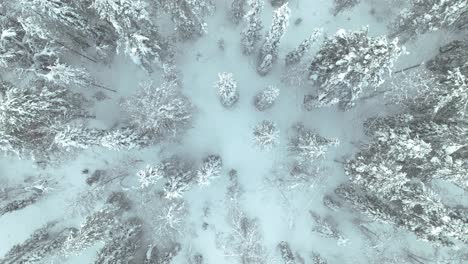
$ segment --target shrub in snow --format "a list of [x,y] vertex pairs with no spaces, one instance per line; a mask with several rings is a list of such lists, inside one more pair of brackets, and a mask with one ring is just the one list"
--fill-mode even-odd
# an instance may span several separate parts
[[285,62],[286,66],[290,66],[293,65],[298,64],[311,47],[318,39],[321,35],[323,30],[321,29],[315,29],[311,36],[300,43],[298,47],[297,47],[292,51],[287,54],[285,58]]
[[435,31],[440,29],[457,30],[467,29],[468,25],[468,2],[460,0],[415,0],[411,1],[411,7],[403,9],[391,26],[391,35],[399,37],[403,42],[428,32]]
[[255,145],[259,147],[260,149],[265,150],[269,150],[279,144],[279,131],[275,123],[271,121],[264,120],[255,126],[253,131],[254,141]]
[[333,38],[326,40],[309,66],[309,79],[313,81],[314,85],[318,85],[318,96],[316,104],[317,107],[339,104],[340,109],[347,110],[354,106],[356,101],[364,91],[365,88],[375,88],[379,86],[383,83],[385,75],[390,74],[394,61],[401,55],[402,50],[397,44],[397,39],[389,42],[385,36],[373,38],[368,37],[368,30],[352,31],[339,30]]
[[257,72],[262,76],[266,74],[271,71],[274,62],[277,60],[280,41],[284,34],[289,23],[290,10],[287,3],[286,3],[276,10],[274,12],[272,24],[261,49],[258,60],[257,68]]
[[269,86],[269,87],[256,94],[254,98],[254,104],[256,108],[260,111],[263,111],[268,109],[272,107],[274,104],[276,100],[279,95],[279,89],[274,86]]
[[202,163],[200,167],[197,172],[197,181],[199,185],[209,185],[213,179],[214,179],[220,176],[222,167],[222,160],[220,156],[218,155],[209,155],[205,158],[204,158]]
[[249,9],[245,17],[246,25],[245,29],[241,33],[241,40],[242,52],[244,55],[248,55],[252,54],[255,48],[256,43],[260,40],[261,35],[261,31],[263,28],[261,20],[261,11],[262,13],[264,3],[263,0],[248,0]]
[[191,124],[193,107],[188,98],[184,96],[174,83],[166,83],[156,86],[151,83],[146,83],[141,85],[139,90],[136,95],[125,100],[122,104],[124,114],[127,116],[129,125],[137,131],[141,135],[145,135],[151,140],[157,142],[166,138],[176,137],[185,131]]
[[218,95],[220,99],[221,103],[224,107],[229,108],[231,107],[238,101],[239,97],[239,93],[237,87],[237,83],[233,77],[233,73],[228,73],[224,73],[218,74],[218,80],[215,85],[218,91]]
[[336,16],[340,13],[351,9],[360,3],[361,0],[334,0],[333,4],[332,13],[335,17]]

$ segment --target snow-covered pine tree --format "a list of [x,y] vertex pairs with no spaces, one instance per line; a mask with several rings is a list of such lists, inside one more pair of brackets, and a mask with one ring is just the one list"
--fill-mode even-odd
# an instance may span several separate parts
[[284,241],[281,241],[277,246],[281,256],[282,261],[283,259],[283,264],[296,264],[296,261],[294,255],[288,242]]
[[27,88],[16,87],[7,82],[2,82],[0,86],[0,136],[3,136],[0,140],[2,144],[0,148],[7,152],[11,152],[20,156],[42,156],[46,154],[45,148],[49,147],[53,140],[54,136],[54,132],[51,128],[55,126],[63,125],[71,120],[83,115],[81,102],[78,102],[76,95],[61,88],[52,85],[46,86],[40,82],[35,85],[31,85]]
[[175,29],[183,40],[192,39],[204,35],[207,31],[207,25],[205,21],[205,17],[213,12],[215,6],[213,0],[158,0],[163,9],[170,15],[175,25]]
[[46,66],[46,73],[42,73],[38,72],[35,74],[39,77],[42,78],[48,82],[64,87],[77,86],[83,88],[87,88],[94,84],[95,82],[88,72],[82,68],[75,68],[68,65],[57,60],[55,63]]
[[66,126],[65,128],[57,128],[53,143],[60,149],[68,151],[86,149],[97,146],[103,147],[112,150],[128,150],[142,147],[142,146],[146,145],[145,137],[140,135],[132,129],[128,128],[108,130],[102,130],[83,127],[85,126]]
[[51,177],[41,176],[37,178],[35,177],[26,179],[24,183],[13,186],[5,187],[0,189],[0,217],[5,214],[20,210],[39,201],[42,197],[50,191],[56,183]]
[[170,237],[174,237],[176,235],[182,235],[184,232],[185,219],[188,213],[188,210],[185,202],[181,199],[174,199],[172,200],[164,200],[162,206],[158,209],[156,214],[152,218],[151,222],[154,230],[158,236]]
[[278,145],[279,143],[279,130],[274,122],[266,120],[264,120],[255,126],[253,130],[254,144],[263,150],[269,150]]
[[279,96],[280,90],[274,86],[271,85],[258,93],[256,95],[254,98],[254,104],[256,108],[260,111],[263,111],[268,109],[272,107],[274,104],[278,96]]
[[222,160],[220,156],[212,154],[203,159],[202,163],[200,167],[197,172],[197,183],[200,185],[208,185],[212,182],[211,181],[220,176],[222,167]]
[[110,238],[111,232],[116,226],[119,222],[116,213],[115,209],[104,208],[87,217],[78,230],[70,233],[70,234],[62,246],[62,251],[66,256],[79,254],[81,251],[90,247],[99,241],[104,241]]
[[339,141],[336,139],[329,139],[321,136],[312,130],[306,127],[301,123],[300,123],[293,126],[294,136],[290,138],[288,149],[291,154],[301,163],[308,164],[312,163],[318,159],[322,158],[330,148],[338,145]]
[[27,33],[19,21],[13,17],[2,15],[0,15],[0,28],[1,32],[0,41],[0,68],[6,69],[9,68],[13,69],[17,68],[24,69],[29,68],[32,64],[36,46],[28,40]]
[[137,173],[138,181],[140,184],[140,188],[146,188],[154,185],[164,178],[164,168],[163,164],[160,164],[156,166],[152,166],[148,165],[143,169],[139,170]]
[[93,8],[101,19],[111,24],[117,34],[117,52],[121,48],[127,56],[129,56],[135,64],[140,65],[148,72],[153,72],[152,65],[155,61],[161,63],[169,56],[170,51],[167,40],[164,39],[159,32],[157,27],[152,23],[152,19],[147,11],[149,7],[146,1],[140,0],[133,1],[131,0],[93,0],[90,7]]
[[143,230],[142,225],[142,221],[136,217],[132,217],[121,224],[120,228],[113,234],[111,238],[98,253],[94,263],[97,264],[130,263],[133,259],[134,261],[136,255],[142,244]]
[[90,29],[88,21],[87,14],[80,9],[79,2],[54,0],[20,0],[22,13],[26,17],[31,16],[35,17],[34,22],[44,29],[48,29],[49,37],[52,37],[54,41],[60,41],[62,44],[65,39],[80,49],[90,47],[85,38],[90,34]]
[[229,222],[232,227],[233,231],[232,233],[223,238],[218,241],[218,247],[224,250],[225,254],[229,254],[230,256],[235,257],[242,263],[247,264],[264,264],[268,263],[267,260],[266,250],[263,244],[263,236],[260,229],[258,219],[247,217],[243,211],[237,207],[240,205],[235,205],[230,211],[230,217]]
[[287,0],[270,0],[272,6],[277,7],[281,6],[287,3],[289,1]]
[[263,28],[261,19],[261,15],[263,8],[264,4],[264,0],[248,0],[248,4],[249,10],[245,16],[245,20],[247,25],[241,33],[241,40],[242,52],[244,55],[248,55],[252,54],[255,48],[256,43],[260,40],[261,36],[261,31]]
[[314,251],[311,255],[311,258],[313,262],[311,263],[314,264],[328,264],[328,263],[325,258],[322,257],[319,253],[315,252]]
[[278,58],[279,44],[281,39],[285,33],[287,27],[289,23],[290,10],[287,3],[286,3],[280,7],[276,10],[274,12],[272,24],[261,49],[259,55],[257,66],[257,72],[262,76],[266,74],[271,71],[273,64]]
[[174,156],[163,162],[164,166],[164,176],[165,182],[163,188],[163,197],[167,199],[174,199],[181,198],[185,192],[190,188],[192,183],[196,180],[196,174],[194,169],[194,165],[190,161],[186,160],[178,156]]
[[309,68],[309,78],[313,81],[314,85],[318,85],[318,96],[316,104],[318,107],[338,104],[341,110],[347,110],[354,106],[356,102],[365,90],[364,89],[371,87],[375,88],[381,85],[384,81],[385,75],[390,74],[393,64],[402,52],[402,50],[397,44],[397,39],[390,41],[384,36],[372,38],[368,36],[368,30],[364,29],[360,31],[346,31],[342,29],[335,34],[333,38],[326,40],[313,60]]
[[144,135],[151,141],[158,142],[163,139],[168,138],[175,138],[181,134],[190,127],[193,107],[188,98],[183,95],[177,86],[173,83],[163,83],[158,86],[151,83],[145,83],[140,85],[139,90],[136,95],[125,100],[122,104],[124,114],[127,116],[129,125],[140,135]]
[[238,24],[241,22],[245,15],[246,11],[247,0],[233,0],[231,4],[230,13],[230,17],[234,24]]
[[464,76],[468,76],[468,64],[466,63],[468,60],[468,39],[464,39],[462,40],[456,40],[452,41],[445,45],[439,48],[439,52],[436,56],[425,63],[426,68],[432,72],[437,74],[446,75],[450,71],[459,68],[461,72]]
[[332,219],[329,217],[323,217],[316,213],[312,211],[308,211],[315,224],[313,231],[318,233],[324,237],[335,239],[336,239],[338,244],[345,244],[347,240],[339,229],[337,223]]
[[414,38],[425,33],[441,29],[454,30],[460,30],[468,28],[468,2],[461,0],[411,0],[411,8],[406,8],[402,10],[397,18],[390,26],[391,32],[391,36],[398,37],[404,42]]
[[176,257],[181,250],[181,245],[177,243],[172,243],[164,248],[159,247],[154,244],[155,245],[149,245],[148,249],[145,255],[145,258],[143,264],[171,264],[174,257]]
[[286,66],[290,66],[293,65],[298,64],[311,47],[319,38],[322,34],[323,29],[315,29],[311,35],[306,39],[300,43],[298,47],[297,47],[292,51],[287,54],[285,58],[285,62]]
[[218,95],[222,105],[227,108],[233,107],[236,102],[238,101],[239,97],[239,93],[237,87],[237,82],[234,78],[232,73],[231,73],[223,72],[225,73],[218,74],[218,80],[215,84],[215,88],[216,87],[218,91]]
[[4,256],[0,261],[0,263],[8,264],[19,263],[27,263],[31,264],[35,263],[39,263],[45,258],[51,256],[59,255],[61,246],[67,239],[70,232],[74,231],[74,229],[68,228],[60,228],[57,222],[49,222],[44,226],[34,231],[28,239],[23,242],[12,247]]
[[335,17],[336,16],[340,13],[353,8],[360,3],[361,0],[334,0],[333,4],[332,13]]

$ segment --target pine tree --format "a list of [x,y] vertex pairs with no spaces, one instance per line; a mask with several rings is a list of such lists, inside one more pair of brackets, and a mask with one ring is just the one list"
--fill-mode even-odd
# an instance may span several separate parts
[[394,62],[401,53],[402,49],[397,46],[397,39],[390,42],[384,36],[373,38],[368,37],[368,31],[365,29],[360,31],[348,32],[344,30],[339,30],[334,37],[325,41],[320,50],[311,63],[309,69],[309,77],[318,88],[318,95],[316,106],[328,106],[338,104],[341,109],[345,110],[349,109],[355,105],[355,101],[359,98],[366,88],[380,86],[384,81],[384,76],[390,73]]
[[254,100],[254,104],[256,108],[260,111],[263,111],[268,109],[272,107],[274,104],[276,100],[279,95],[279,89],[274,86],[270,86],[255,95]]
[[218,155],[214,155],[212,154],[203,159],[203,161],[200,167],[197,172],[197,181],[199,185],[208,185],[212,182],[211,181],[220,176],[222,167],[222,160],[220,156]]
[[192,39],[204,35],[207,31],[207,25],[204,19],[214,11],[214,3],[210,0],[158,0],[163,9],[170,15],[175,25],[175,30],[178,32],[182,39]]
[[446,75],[450,71],[459,68],[461,72],[464,76],[468,76],[468,66],[466,63],[468,60],[468,39],[464,39],[462,40],[456,40],[452,41],[445,45],[439,48],[439,52],[436,56],[425,63],[426,68],[432,72],[436,74]]
[[68,234],[75,230],[70,228],[59,228],[56,222],[49,222],[44,226],[34,231],[29,238],[25,241],[12,247],[4,256],[3,259],[0,259],[0,263],[8,264],[19,263],[40,263],[45,258],[50,256],[59,255],[62,244],[66,241]]
[[143,234],[142,223],[140,219],[135,217],[127,220],[123,222],[117,233],[112,235],[112,239],[98,252],[96,260],[93,262],[96,264],[101,264],[128,263],[132,261],[140,248],[142,243],[142,238]]
[[287,3],[289,1],[287,0],[270,0],[272,6],[274,6],[278,7],[283,5]]
[[240,23],[244,17],[246,12],[246,8],[247,0],[233,0],[231,4],[230,14],[231,18],[231,19],[236,25]]
[[328,263],[319,253],[313,252],[311,257],[313,262],[313,264],[328,264]]
[[146,188],[156,184],[157,183],[164,178],[164,166],[161,164],[157,166],[153,166],[147,165],[145,169],[139,170],[137,173],[138,180],[140,184],[140,188]]
[[53,127],[62,126],[67,122],[82,115],[84,111],[81,110],[81,103],[76,95],[56,86],[45,86],[40,82],[27,88],[14,87],[11,83],[4,82],[0,84],[0,124],[2,149],[20,156],[47,156],[46,149],[52,143],[55,133]]
[[290,10],[287,3],[284,4],[274,12],[272,24],[260,51],[257,69],[257,72],[261,75],[266,75],[272,69],[273,63],[277,60],[280,41],[284,34],[289,23]]
[[145,1],[139,0],[134,1],[128,0],[92,0],[91,8],[95,9],[101,19],[111,24],[117,34],[118,38],[116,49],[122,48],[125,54],[130,57],[135,64],[140,65],[148,72],[153,72],[152,63],[157,62],[162,63],[169,54],[165,54],[169,51],[167,41],[160,35],[157,28],[152,22],[150,15],[147,11],[149,7]]
[[233,78],[233,74],[224,72],[225,73],[218,74],[218,80],[215,85],[218,91],[218,95],[220,99],[222,105],[227,108],[233,107],[236,102],[238,101],[239,97],[239,93],[237,87],[237,81]]
[[156,142],[166,138],[173,138],[178,136],[184,132],[190,126],[192,118],[192,111],[193,107],[188,98],[183,95],[178,88],[172,83],[166,83],[156,86],[151,83],[146,83],[141,85],[139,90],[136,95],[125,100],[122,105],[125,115],[127,116],[129,125],[134,128],[138,134],[143,135]]
[[109,130],[102,130],[89,128],[82,126],[67,126],[64,128],[58,129],[55,135],[53,143],[59,148],[69,151],[76,150],[87,149],[93,147],[98,146],[113,150],[129,150],[142,147],[142,146],[146,145],[145,137],[137,134],[134,130],[129,128]]
[[318,159],[322,158],[330,148],[338,145],[339,141],[336,139],[330,139],[322,137],[312,130],[307,128],[302,124],[297,124],[293,127],[295,134],[290,140],[288,149],[291,154],[295,156],[300,163],[309,164],[313,162]]
[[315,29],[311,36],[300,43],[298,47],[297,47],[292,51],[287,54],[285,58],[285,62],[286,66],[290,66],[293,65],[298,64],[311,47],[318,39],[322,33],[322,29]]
[[328,238],[332,238],[338,240],[338,244],[344,244],[348,241],[347,240],[342,234],[337,225],[331,218],[327,217],[325,218],[314,212],[310,211],[309,212],[310,214],[315,223],[315,225],[313,229],[313,231],[318,233],[322,236]]
[[260,40],[261,36],[261,31],[263,28],[261,20],[261,13],[263,9],[264,4],[263,0],[248,0],[249,10],[245,16],[245,20],[247,25],[241,34],[241,40],[242,52],[244,55],[248,55],[252,54],[255,48],[256,43]]
[[332,13],[335,17],[336,16],[340,13],[351,9],[360,3],[360,0],[334,0],[333,5]]
[[275,123],[271,121],[264,120],[255,126],[253,131],[254,141],[255,145],[259,147],[260,149],[265,150],[269,150],[278,145],[279,143],[279,131]]
[[458,30],[466,29],[468,25],[468,2],[461,0],[411,0],[411,8],[402,10],[396,20],[391,24],[391,36],[398,36],[403,42],[409,40],[425,33],[441,29]]
[[165,182],[163,188],[163,197],[170,200],[174,199],[181,198],[186,191],[190,188],[192,183],[196,180],[196,174],[194,171],[193,164],[190,162],[180,157],[175,156],[163,162],[164,166],[164,176]]
[[38,178],[32,178],[28,179],[23,183],[15,186],[7,187],[0,189],[0,216],[5,214],[14,212],[25,208],[37,202],[44,197],[47,193],[53,189],[53,187],[56,183],[52,178],[46,177],[40,177]]
[[174,243],[164,248],[157,247],[156,245],[151,245],[149,246],[145,256],[144,264],[171,264],[174,257],[176,257],[181,250],[181,245],[177,243]]
[[294,255],[288,242],[284,241],[281,241],[278,245],[277,247],[279,251],[284,264],[296,264],[296,261]]

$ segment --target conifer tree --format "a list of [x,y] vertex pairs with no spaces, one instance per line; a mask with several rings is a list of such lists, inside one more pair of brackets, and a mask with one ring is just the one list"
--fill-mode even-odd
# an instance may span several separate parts
[[245,16],[246,26],[241,34],[241,39],[242,53],[245,55],[249,55],[253,53],[255,46],[260,39],[261,35],[261,31],[263,28],[261,18],[261,13],[263,9],[264,4],[263,0],[248,0],[249,10]]
[[309,70],[309,77],[318,88],[318,92],[316,106],[328,106],[338,104],[341,110],[345,110],[349,109],[355,105],[357,99],[364,93],[366,88],[375,88],[381,85],[384,81],[384,77],[390,73],[394,62],[398,58],[402,51],[397,44],[397,39],[390,41],[384,36],[374,38],[368,37],[368,29],[358,31],[351,31],[339,30],[332,38],[325,41],[310,65]]
[[273,64],[278,58],[279,44],[281,39],[285,33],[287,27],[289,23],[290,10],[287,3],[286,3],[276,10],[274,12],[272,24],[260,51],[257,67],[257,72],[262,76],[266,74],[271,71]]

